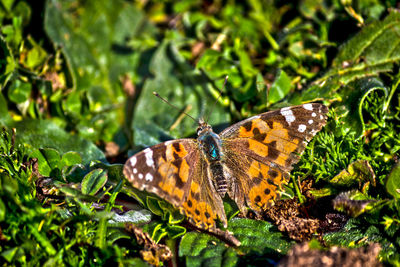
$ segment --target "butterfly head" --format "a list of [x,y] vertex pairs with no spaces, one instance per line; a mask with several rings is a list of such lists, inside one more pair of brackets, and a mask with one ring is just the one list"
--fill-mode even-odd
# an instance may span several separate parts
[[203,135],[207,132],[212,132],[212,128],[208,123],[204,121],[205,120],[201,118],[198,123],[199,125],[197,129],[197,135],[199,136]]

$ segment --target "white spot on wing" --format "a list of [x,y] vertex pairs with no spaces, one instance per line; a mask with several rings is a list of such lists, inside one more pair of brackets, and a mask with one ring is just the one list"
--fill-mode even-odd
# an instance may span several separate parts
[[299,133],[300,132],[304,132],[306,129],[306,125],[302,124],[300,124],[298,128]]
[[174,140],[169,140],[165,142],[164,141],[165,146],[167,146],[173,143]]
[[151,182],[153,179],[153,175],[152,175],[149,173],[147,173],[145,177],[145,180]]
[[310,124],[313,124],[314,121],[311,119],[307,122]]
[[291,111],[290,107],[286,107],[288,108],[283,108],[281,109],[281,113],[285,118],[285,119],[289,125],[294,121],[295,121],[295,116],[293,114],[292,109]]
[[312,115],[312,117],[316,117],[316,113],[314,112],[310,115]]
[[304,109],[312,111],[313,109],[312,104],[304,104],[303,107]]
[[130,158],[130,163],[133,168],[135,166],[137,162],[137,158],[135,156]]
[[152,149],[148,148],[144,150],[146,161],[147,166],[152,167],[154,167],[153,154],[153,153]]
[[134,175],[135,174],[138,172],[136,168],[134,168],[133,171]]
[[143,178],[143,174],[139,173],[138,178],[141,179]]

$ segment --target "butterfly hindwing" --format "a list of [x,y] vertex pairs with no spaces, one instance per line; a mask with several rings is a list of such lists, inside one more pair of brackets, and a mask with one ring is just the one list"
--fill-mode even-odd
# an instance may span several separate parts
[[181,212],[185,214],[194,225],[200,228],[205,229],[212,230],[216,228],[216,219],[219,218],[225,227],[227,226],[227,221],[223,206],[223,202],[218,194],[212,184],[212,178],[210,175],[207,162],[205,160],[201,160],[198,165],[194,166],[196,175],[194,175],[191,184],[190,191],[186,200],[182,205]]

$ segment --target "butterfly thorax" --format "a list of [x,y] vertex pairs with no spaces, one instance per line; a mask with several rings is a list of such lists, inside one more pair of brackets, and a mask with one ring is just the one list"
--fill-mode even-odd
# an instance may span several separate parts
[[228,187],[228,179],[227,174],[224,170],[224,155],[222,149],[222,143],[221,138],[217,134],[213,132],[211,126],[204,122],[200,121],[197,133],[198,133],[198,139],[200,149],[209,166],[208,171],[212,174],[207,177],[212,177],[212,183],[217,192],[223,197],[227,191]]

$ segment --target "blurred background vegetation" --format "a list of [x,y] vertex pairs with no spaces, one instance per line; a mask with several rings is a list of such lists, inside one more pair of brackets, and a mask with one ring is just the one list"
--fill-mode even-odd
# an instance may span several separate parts
[[[99,265],[111,262],[122,264],[146,264],[139,258],[142,245],[129,243],[130,237],[121,230],[112,230],[108,220],[113,216],[112,208],[121,207],[114,202],[122,187],[121,166],[128,156],[146,147],[169,139],[193,136],[197,124],[181,114],[183,110],[198,119],[212,111],[209,121],[217,131],[236,121],[267,110],[314,101],[324,102],[331,110],[329,123],[308,149],[292,176],[303,179],[310,177],[320,184],[314,192],[313,198],[334,197],[344,191],[357,190],[336,200],[336,208],[357,217],[348,222],[344,231],[325,236],[324,244],[356,247],[377,241],[383,248],[379,259],[392,264],[400,264],[399,251],[400,211],[398,204],[400,183],[398,161],[400,148],[399,97],[400,22],[399,5],[395,0],[340,1],[310,0],[288,1],[266,0],[230,1],[105,1],[88,1],[56,0],[40,1],[0,0],[0,124],[3,128],[0,154],[0,261],[5,264],[52,265],[62,263],[70,265]],[[157,241],[173,242],[179,236],[185,235],[177,250],[174,243],[168,243],[177,257],[172,262],[185,262],[189,265],[225,262],[229,265],[251,262],[253,251],[262,262],[280,259],[294,244],[270,224],[263,224],[264,230],[254,234],[258,221],[232,221],[233,232],[242,236],[243,249],[238,252],[207,235],[188,233],[169,209],[143,196],[134,195],[151,211],[162,218],[150,219],[149,211],[134,207],[143,219],[132,216],[129,220],[138,224],[146,222],[145,232]],[[154,90],[182,110],[173,109],[153,96]],[[49,195],[59,195],[65,205],[47,200]],[[210,241],[219,242],[214,250],[202,245]],[[295,196],[296,186],[291,184],[287,194]],[[218,98],[226,74],[230,79]],[[93,208],[93,202],[100,206],[99,211]],[[244,225],[250,230],[241,232]],[[306,198],[298,192],[299,199]]]

